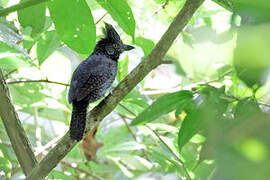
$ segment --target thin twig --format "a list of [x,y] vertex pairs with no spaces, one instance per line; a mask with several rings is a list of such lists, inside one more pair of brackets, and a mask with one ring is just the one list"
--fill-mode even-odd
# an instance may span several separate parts
[[222,75],[216,79],[211,80],[204,83],[205,84],[209,84],[215,82],[217,82],[221,80],[226,76],[232,73],[232,71],[228,71],[230,72],[227,72]]
[[36,144],[37,148],[41,147],[42,146],[41,139],[41,127],[39,126],[38,119],[38,108],[36,107],[32,108],[34,109],[34,113],[32,114],[34,114],[34,118],[35,130]]
[[258,104],[263,106],[270,107],[270,105],[269,104],[261,103],[263,102],[258,102]]
[[124,109],[131,114],[136,117],[137,115],[132,111],[124,105],[121,103],[117,104],[122,107]]
[[37,156],[38,156],[47,150],[53,147],[62,137],[63,136],[59,136],[53,139],[44,146],[37,148],[34,153],[36,157]]
[[167,0],[161,5],[160,5],[158,9],[154,11],[153,15],[158,14],[160,11],[165,9],[169,2],[169,0]]
[[95,24],[98,24],[108,13],[107,11],[100,19],[99,18]]
[[22,9],[32,6],[49,1],[50,0],[27,0],[29,1],[25,1],[9,7],[8,8],[0,9],[0,17],[3,16],[5,16],[12,12]]
[[160,141],[173,155],[181,164],[185,172],[188,179],[190,180],[192,179],[189,174],[187,169],[184,163],[173,151],[163,140],[160,136],[157,131],[156,131],[151,128],[146,124],[145,126],[155,134],[156,136]]
[[81,168],[76,164],[76,166],[75,166],[70,163],[66,161],[62,160],[61,163],[62,164],[66,166],[77,170],[81,172],[86,174],[87,175],[92,177],[97,180],[104,180],[103,178],[96,175],[86,170]]
[[136,142],[137,142],[137,138],[134,132],[133,132],[125,118],[127,118],[120,114],[119,115],[123,121],[126,127]]
[[69,84],[58,82],[46,80],[21,80],[17,81],[13,81],[9,82],[6,83],[10,85],[11,84],[26,83],[35,83],[42,82],[56,84],[65,86],[69,86]]
[[[123,119],[125,125],[132,136],[137,143],[141,144],[138,140],[135,133],[133,132],[128,123],[126,120],[127,117],[121,114],[118,115],[122,118],[122,121]],[[119,105],[132,114],[136,117],[137,116],[136,113],[135,113],[124,105],[120,103],[119,104]],[[149,159],[144,149],[142,149],[142,152],[146,159],[149,160]]]
[[17,71],[19,69],[12,69],[14,70],[10,70],[4,77],[6,79],[13,73]]

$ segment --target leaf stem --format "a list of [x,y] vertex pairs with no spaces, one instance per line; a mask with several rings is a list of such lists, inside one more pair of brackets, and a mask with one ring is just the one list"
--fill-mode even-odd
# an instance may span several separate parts
[[72,164],[66,161],[62,160],[61,163],[61,164],[70,168],[76,169],[77,170],[81,172],[86,174],[87,175],[92,177],[97,180],[104,180],[103,178],[96,175],[86,170],[81,168],[76,164],[76,166],[75,166]]
[[170,152],[181,164],[187,177],[187,179],[191,180],[192,179],[189,174],[187,169],[184,163],[173,151],[164,141],[160,136],[157,131],[156,131],[151,128],[146,124],[145,125],[146,127],[153,132],[160,141]]

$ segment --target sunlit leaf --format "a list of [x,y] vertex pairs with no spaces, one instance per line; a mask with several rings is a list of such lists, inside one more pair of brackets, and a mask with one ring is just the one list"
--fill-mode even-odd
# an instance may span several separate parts
[[225,99],[224,98],[225,94],[224,93],[224,88],[222,88],[218,89],[211,86],[206,86],[201,89],[199,94],[193,99],[196,105],[193,105],[193,107],[187,114],[181,127],[179,131],[178,138],[178,147],[180,151],[184,145],[196,134],[200,131],[202,130],[206,130],[209,125],[215,123],[215,121],[221,121],[222,117],[222,115],[226,110],[229,102]]
[[237,75],[240,79],[246,83],[246,85],[255,90],[259,87],[263,85],[266,81],[268,77],[270,66],[270,45],[269,47],[270,36],[267,35],[270,30],[270,25],[255,25],[257,26],[244,27],[239,30],[238,34],[237,45],[234,51],[234,65]]
[[58,35],[61,40],[65,43],[72,49],[82,54],[89,54],[93,49],[95,45],[96,37],[96,30],[93,18],[90,10],[87,4],[84,0],[79,0],[75,1],[73,0],[69,0],[61,1],[55,0],[48,3],[48,4],[52,20],[53,20]]
[[[45,22],[45,14],[46,6],[45,2],[19,10],[18,11],[18,19],[21,25],[21,26],[25,27],[29,26],[32,28],[32,32],[34,36],[37,33],[39,33],[43,30]],[[22,3],[27,1],[29,0],[21,0],[20,2]]]
[[59,46],[61,42],[56,32],[54,31],[48,31],[43,36],[42,35],[38,41],[37,46],[37,57],[40,65],[55,51],[58,46],[59,48]]
[[41,84],[35,83],[26,83],[24,84],[13,84],[9,86],[10,92],[12,98],[12,102],[22,107],[27,107],[32,105],[33,103],[40,102],[47,96],[40,91],[44,88],[43,87]]
[[128,73],[128,56],[127,56],[119,62],[118,63],[117,78],[118,81],[120,82]]
[[132,11],[126,0],[96,0],[111,16],[125,32],[126,33],[132,37],[134,40],[135,30],[135,19],[134,19]]
[[131,125],[139,125],[144,124],[150,122],[154,120],[160,116],[164,114],[168,113],[174,110],[178,107],[182,107],[184,110],[184,108],[192,98],[193,97],[193,93],[192,92],[183,90],[175,93],[171,93],[163,96],[159,98],[150,106],[146,109],[140,114],[132,121]]
[[144,38],[145,37],[138,36],[140,37],[136,37],[135,42],[135,44],[141,47],[144,53],[144,56],[147,56],[153,48],[155,44],[152,40]]

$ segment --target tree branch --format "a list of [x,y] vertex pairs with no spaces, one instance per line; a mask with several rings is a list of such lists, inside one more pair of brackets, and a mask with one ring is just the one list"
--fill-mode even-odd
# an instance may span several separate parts
[[20,3],[17,4],[9,7],[8,8],[0,9],[0,17],[3,16],[5,16],[12,12],[22,9],[32,6],[36,5],[40,3],[42,3],[47,1],[49,0],[30,0]]
[[[173,42],[188,22],[198,8],[205,0],[187,0],[184,6],[175,18],[167,30],[148,56],[147,56],[145,60],[140,63],[130,74],[126,76],[124,80],[120,82],[118,86],[114,89],[113,93],[104,98],[99,104],[88,113],[87,122],[86,132],[87,132],[106,116],[113,111],[113,110],[117,105],[138,83],[152,70],[158,66],[163,59],[168,50],[173,43]],[[39,165],[35,167],[27,179],[32,180],[42,179],[46,177],[51,170],[61,161],[72,148],[76,145],[77,141],[72,141],[69,136],[69,132],[67,132],[57,145],[49,152],[39,164]]]
[[18,160],[25,174],[27,176],[36,165],[37,161],[32,150],[29,142],[26,136],[25,132],[23,128],[16,112],[10,100],[8,88],[3,76],[1,69],[0,70],[0,115],[5,127],[7,133],[11,142],[13,149],[14,150]]
[[46,80],[21,80],[17,81],[13,81],[9,82],[6,83],[10,85],[11,84],[25,83],[29,83],[42,82],[56,84],[65,86],[69,86],[69,84],[58,82]]

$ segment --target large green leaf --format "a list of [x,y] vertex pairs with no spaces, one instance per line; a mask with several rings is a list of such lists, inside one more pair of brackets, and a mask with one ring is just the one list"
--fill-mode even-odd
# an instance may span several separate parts
[[59,48],[59,46],[61,42],[56,32],[54,31],[48,31],[43,36],[42,35],[38,41],[37,46],[37,57],[40,65],[55,51],[58,46]]
[[50,1],[48,4],[51,16],[52,19],[55,25],[56,30],[61,40],[65,43],[72,49],[82,54],[89,54],[93,49],[95,45],[96,37],[96,30],[93,18],[90,10],[85,0],[64,0],[66,1],[58,0]]
[[[43,30],[45,22],[45,14],[46,6],[45,2],[32,6],[19,10],[18,11],[18,19],[21,25],[21,26],[25,27],[30,26],[32,29],[32,34],[40,33]],[[21,0],[20,2],[22,3],[27,1],[29,0]]]
[[261,25],[251,26],[241,28],[238,33],[237,45],[234,51],[234,66],[238,76],[241,80],[245,82],[246,85],[255,90],[259,87],[265,83],[269,73],[270,65],[270,48],[269,44],[270,38],[269,34],[270,28],[270,24],[265,24]]
[[[247,19],[252,19],[252,21],[255,21],[251,23],[269,22],[270,20],[270,12],[269,14],[270,9],[270,5],[269,0],[255,0],[257,1],[251,0],[234,0],[233,3],[233,11],[241,16],[243,17],[241,18],[246,18],[243,16],[248,16],[250,17]],[[251,20],[247,20],[249,21]]]
[[139,36],[140,37],[136,37],[135,42],[135,44],[141,47],[143,51],[145,56],[147,56],[150,52],[154,46],[155,45],[153,41],[149,39],[147,39],[143,37]]
[[174,110],[180,106],[181,107],[184,109],[189,103],[192,99],[193,97],[193,93],[190,91],[183,90],[178,92],[168,94],[161,97],[156,100],[152,105],[147,108],[141,113],[132,121],[131,125],[139,125],[144,124],[150,122],[154,120],[160,116],[164,114],[166,114]]
[[227,109],[228,103],[229,103],[225,98],[224,89],[223,87],[219,89],[215,88],[211,86],[206,86],[201,89],[199,94],[193,99],[195,103],[194,102],[193,108],[190,108],[184,121],[179,131],[178,138],[178,147],[180,151],[184,145],[196,134],[200,131],[202,130],[206,130],[209,125],[214,123],[219,120],[223,119],[223,114]]
[[131,9],[126,1],[127,0],[96,0],[111,16],[125,32],[129,35],[134,39],[135,29],[135,20]]

